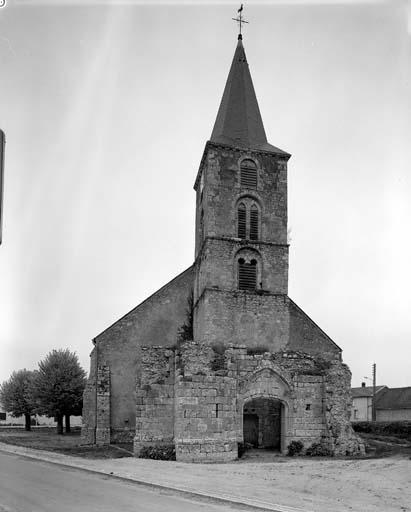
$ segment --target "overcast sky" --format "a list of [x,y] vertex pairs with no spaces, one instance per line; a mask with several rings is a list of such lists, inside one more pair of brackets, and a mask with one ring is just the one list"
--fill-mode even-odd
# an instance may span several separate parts
[[[192,188],[205,143],[209,139],[237,41],[236,14],[238,2],[81,2],[46,2],[9,0],[0,11],[0,127],[7,133],[3,243],[0,247],[0,383],[18,368],[32,369],[53,347],[75,349],[88,372],[92,338],[192,263],[194,252],[194,192]],[[411,120],[411,6],[402,1],[368,2],[260,2],[248,1],[243,11],[249,22],[244,31],[244,44],[269,142],[293,154],[289,162],[289,225],[291,229],[289,296],[343,348],[343,356],[353,372],[353,385],[359,385],[376,361],[379,383],[392,387],[411,386]]]

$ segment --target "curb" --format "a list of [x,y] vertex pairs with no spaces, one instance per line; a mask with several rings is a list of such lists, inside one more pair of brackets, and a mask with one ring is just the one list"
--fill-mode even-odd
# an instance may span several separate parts
[[[171,492],[178,495],[193,498],[199,501],[205,501],[219,504],[234,505],[243,510],[252,510],[272,512],[313,512],[307,510],[260,501],[223,494],[219,495],[200,491],[193,491],[172,485],[160,484],[126,476],[118,475],[113,473],[95,469],[92,469],[71,463],[65,459],[57,460],[52,460],[57,452],[51,452],[36,450],[32,448],[27,448],[0,442],[0,452],[17,455],[23,457],[35,460],[40,460],[47,463],[71,468],[97,475],[104,475],[119,480],[167,492]],[[67,457],[63,454],[58,454],[62,457]]]

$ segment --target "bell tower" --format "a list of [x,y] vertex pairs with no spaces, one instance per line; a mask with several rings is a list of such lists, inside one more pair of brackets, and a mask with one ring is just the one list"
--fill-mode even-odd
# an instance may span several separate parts
[[289,328],[288,311],[287,175],[287,161],[291,155],[268,144],[240,33],[211,138],[206,144],[194,188],[196,192],[196,222],[194,306],[194,339],[200,342],[245,344],[251,346],[263,346],[274,352],[287,345]]

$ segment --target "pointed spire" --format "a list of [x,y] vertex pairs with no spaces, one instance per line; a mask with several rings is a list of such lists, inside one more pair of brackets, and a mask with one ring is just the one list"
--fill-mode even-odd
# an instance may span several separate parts
[[242,41],[242,37],[240,33],[232,63],[215,123],[211,137],[211,142],[279,153],[286,153],[268,143],[250,73]]

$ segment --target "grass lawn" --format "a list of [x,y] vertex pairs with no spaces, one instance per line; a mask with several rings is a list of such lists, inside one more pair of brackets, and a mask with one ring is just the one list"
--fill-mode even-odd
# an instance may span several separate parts
[[42,450],[57,452],[69,455],[77,456],[92,459],[132,457],[132,444],[127,444],[104,446],[95,446],[82,444],[80,434],[80,430],[74,428],[72,433],[60,435],[57,435],[55,428],[39,427],[32,427],[32,431],[26,431],[22,428],[16,427],[0,427],[0,442]]
[[[32,427],[32,431],[27,432],[22,427],[0,427],[0,442],[42,450],[57,452],[69,455],[92,459],[120,458],[133,456],[133,449],[132,444],[120,444],[105,446],[83,445],[80,435],[80,429],[74,427],[72,433],[60,435],[56,435],[56,429],[48,427]],[[393,436],[386,436],[368,433],[360,434],[366,445],[366,458],[376,458],[398,456],[407,456],[411,458],[411,441]],[[277,462],[284,462],[283,457],[275,456],[268,452],[257,450],[258,454],[257,459],[262,462],[267,459]],[[247,456],[247,451],[241,462],[255,461],[255,450]]]

